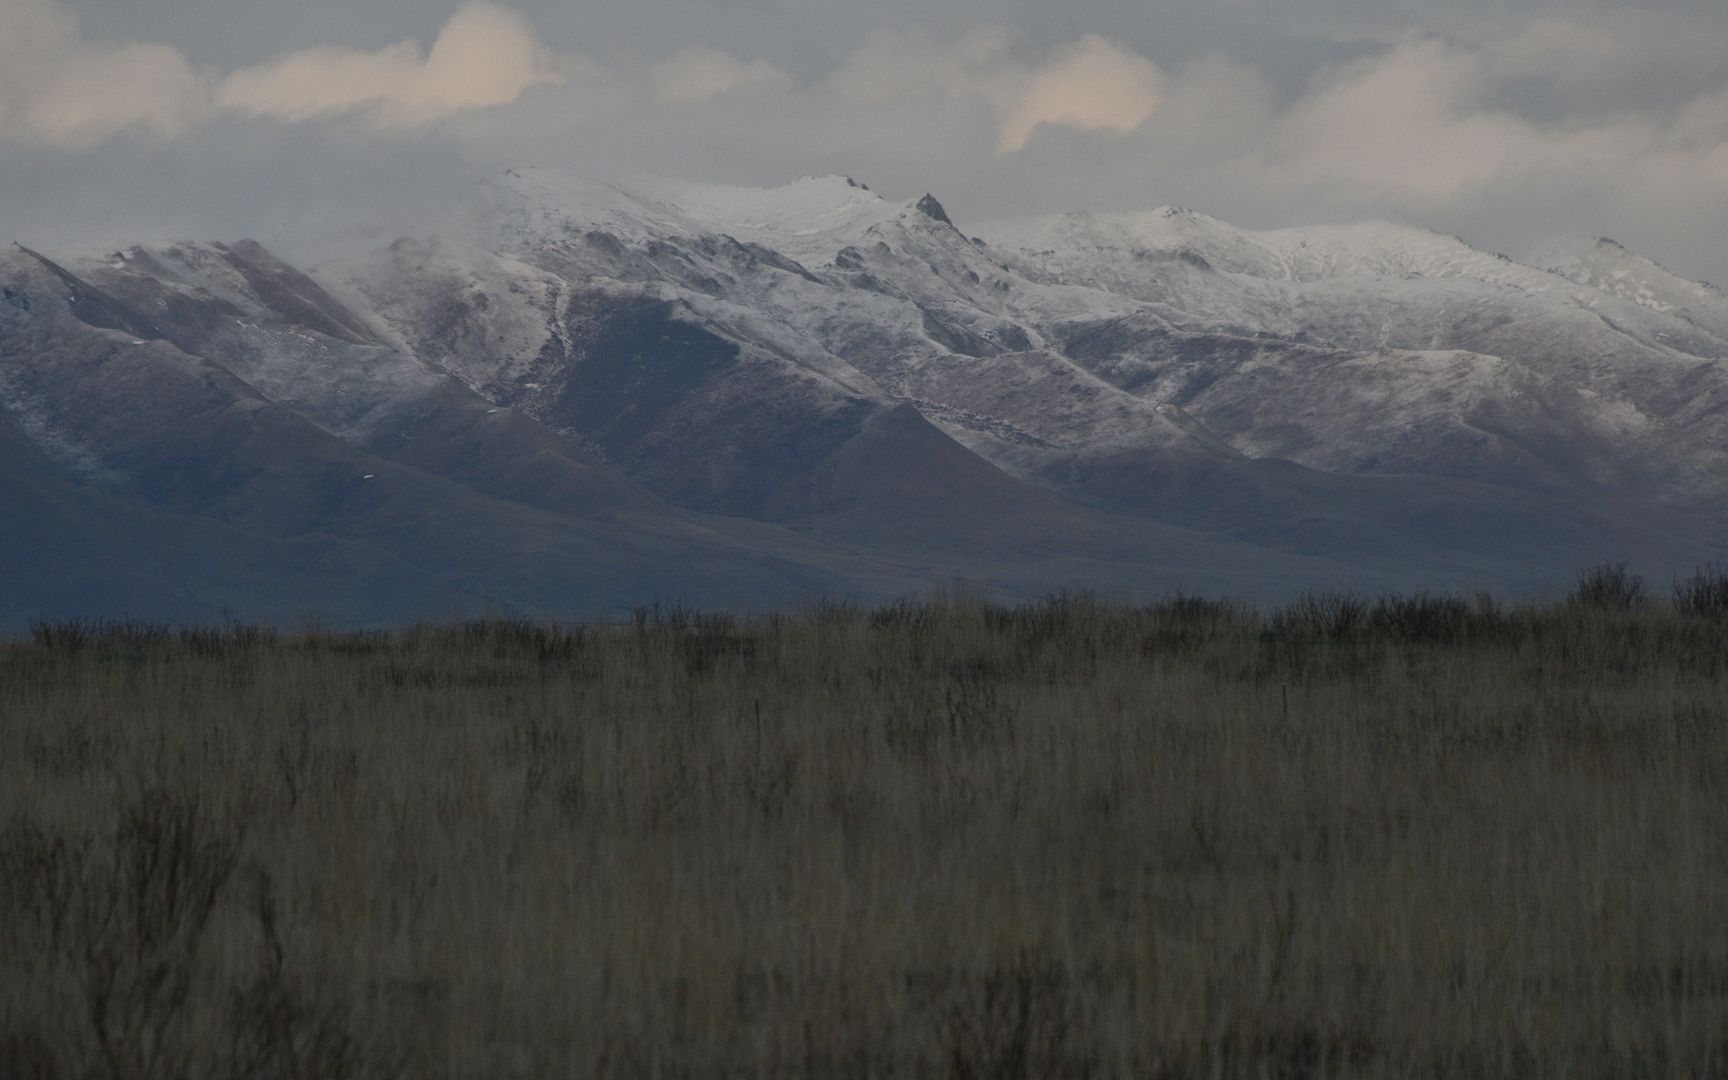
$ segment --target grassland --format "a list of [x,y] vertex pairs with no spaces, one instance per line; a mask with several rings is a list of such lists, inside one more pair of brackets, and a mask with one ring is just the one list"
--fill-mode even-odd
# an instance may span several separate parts
[[1271,614],[1185,598],[1134,609],[1074,598],[1003,610],[961,594],[869,612],[837,607],[749,620],[662,610],[612,627],[561,628],[493,620],[367,636],[52,624],[0,648],[0,1074],[10,1078],[591,1077],[1700,1077],[1728,1075],[1728,598],[1703,579],[1674,606],[1647,603],[1608,574],[1568,603],[1506,611],[1489,600],[1315,598]]

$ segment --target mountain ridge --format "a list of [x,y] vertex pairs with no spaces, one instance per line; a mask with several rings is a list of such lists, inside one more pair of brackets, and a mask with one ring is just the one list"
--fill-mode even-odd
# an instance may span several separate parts
[[[660,598],[749,605],[819,592],[878,598],[948,574],[976,577],[1020,596],[1062,587],[1144,592],[1177,587],[1269,597],[1318,586],[1546,588],[1572,563],[1616,555],[1671,569],[1721,555],[1728,465],[1728,300],[1623,249],[1600,246],[1531,267],[1427,231],[1382,223],[1253,232],[1181,208],[986,223],[963,233],[934,195],[894,202],[847,177],[809,177],[769,190],[661,181],[601,184],[512,169],[470,190],[443,220],[368,254],[302,270],[253,242],[140,244],[119,252],[0,256],[0,405],[20,474],[65,487],[64,505],[120,500],[166,516],[178,544],[158,594],[219,596],[226,586],[198,579],[197,534],[207,525],[287,542],[325,535],[372,553],[353,572],[385,581],[340,606],[356,620],[466,602],[541,613]],[[235,595],[323,600],[340,575],[310,589],[272,555]],[[106,561],[134,543],[116,523]]]

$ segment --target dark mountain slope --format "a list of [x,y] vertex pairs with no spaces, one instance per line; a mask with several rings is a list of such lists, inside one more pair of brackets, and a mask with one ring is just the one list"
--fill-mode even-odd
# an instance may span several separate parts
[[1602,245],[1550,270],[1521,266],[1431,234],[1384,225],[1252,233],[1177,209],[990,225],[989,243],[964,235],[934,197],[894,204],[843,178],[812,178],[772,191],[657,184],[631,189],[516,174],[480,188],[428,235],[307,274],[252,242],[159,244],[98,256],[13,249],[0,257],[0,622],[46,612],[286,618],[305,611],[353,624],[484,609],[577,617],[660,599],[733,606],[784,604],[820,594],[879,600],[960,575],[1020,596],[1073,587],[1147,596],[1179,588],[1273,600],[1309,588],[1557,588],[1580,563],[1627,557],[1658,577],[1728,553],[1728,313],[1718,292]]

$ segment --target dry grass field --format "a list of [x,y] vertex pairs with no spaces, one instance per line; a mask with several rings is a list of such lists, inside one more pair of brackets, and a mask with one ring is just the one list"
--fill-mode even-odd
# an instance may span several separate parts
[[46,1080],[641,1077],[1728,1077],[1728,589],[1708,575],[1646,605],[1626,576],[1603,570],[1569,603],[1506,610],[1488,600],[1316,598],[1270,614],[1186,598],[1134,609],[1074,597],[1008,610],[957,594],[868,612],[838,607],[744,619],[661,610],[609,627],[563,629],[493,620],[368,636],[50,624],[0,648],[0,1076]]

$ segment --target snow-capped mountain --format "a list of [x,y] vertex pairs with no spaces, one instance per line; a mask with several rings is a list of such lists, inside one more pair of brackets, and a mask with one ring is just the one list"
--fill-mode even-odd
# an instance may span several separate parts
[[[333,607],[356,619],[486,600],[518,610],[558,611],[672,597],[714,603],[773,602],[825,590],[870,597],[962,573],[1031,593],[1057,587],[1276,594],[1323,584],[1540,586],[1595,558],[1641,559],[1658,571],[1713,557],[1728,516],[1728,298],[1607,242],[1555,251],[1536,267],[1388,223],[1251,232],[1184,209],[957,225],[933,196],[893,201],[844,176],[761,190],[648,181],[611,185],[511,169],[478,187],[447,218],[360,259],[316,267],[309,274],[255,245],[174,243],[96,255],[16,251],[0,259],[0,446],[19,497],[42,507],[31,529],[13,528],[12,566],[50,536],[63,552],[98,546],[79,571],[57,570],[33,595],[52,606],[59,574],[87,582],[93,598],[116,579],[95,569],[116,560],[144,561],[151,604],[201,611],[226,596]],[[369,582],[332,604],[349,578]]]

